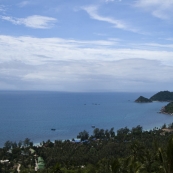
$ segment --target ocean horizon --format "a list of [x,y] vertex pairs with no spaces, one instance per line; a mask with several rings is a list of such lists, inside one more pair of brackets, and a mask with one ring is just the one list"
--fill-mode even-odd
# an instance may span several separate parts
[[[79,132],[84,130],[88,131],[91,136],[93,131],[92,125],[98,128],[109,129],[113,127],[115,132],[119,129],[127,126],[129,128],[135,127],[140,124],[144,130],[149,130],[158,127],[160,128],[164,123],[168,124],[173,122],[173,116],[159,113],[160,109],[168,103],[166,102],[138,103],[133,102],[141,95],[150,98],[154,93],[145,92],[145,93],[112,92],[98,93],[74,93],[64,92],[42,91],[0,91],[0,115],[1,119],[0,124],[0,147],[3,147],[4,143],[8,140],[15,142],[28,138],[35,143],[39,143],[43,141],[47,141],[49,138],[51,141],[58,140],[62,140],[76,138]],[[55,131],[50,130],[55,128]]]

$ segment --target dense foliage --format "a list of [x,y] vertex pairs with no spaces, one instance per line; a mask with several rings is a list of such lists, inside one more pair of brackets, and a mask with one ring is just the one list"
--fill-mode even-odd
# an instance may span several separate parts
[[[42,157],[45,163],[45,169],[39,169],[38,172],[58,173],[173,173],[173,137],[171,133],[165,132],[158,128],[148,131],[144,131],[140,125],[131,129],[126,127],[120,129],[115,133],[113,128],[105,130],[103,129],[95,128],[91,137],[87,131],[80,132],[77,136],[81,138],[81,142],[73,140],[74,141],[67,140],[63,141],[57,140],[54,143],[49,140],[45,142],[42,142],[42,146],[33,146],[29,139],[27,137],[23,142],[15,143],[9,141],[5,143],[4,148],[0,148],[0,156],[1,160],[8,160],[10,162],[0,163],[0,172],[17,172],[17,168],[19,164],[21,165],[20,169],[20,173],[29,172],[34,172],[35,164],[38,159],[38,155]],[[173,127],[172,123],[169,128]]]
[[169,113],[173,113],[173,102],[172,102],[168,104],[164,107],[164,112]]
[[157,93],[150,98],[152,101],[173,101],[173,92],[165,91],[161,91]]

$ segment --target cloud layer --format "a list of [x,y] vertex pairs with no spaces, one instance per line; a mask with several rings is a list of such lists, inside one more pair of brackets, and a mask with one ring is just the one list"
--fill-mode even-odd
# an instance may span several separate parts
[[172,31],[173,1],[167,0],[134,0],[130,1],[124,0],[98,0],[76,1],[57,1],[35,0],[37,1],[23,0],[10,1],[2,0],[0,4],[0,85],[0,89],[24,89],[47,90],[71,91],[144,91],[172,89],[173,57],[173,33]]
[[[0,62],[1,89],[36,89],[70,91],[127,91],[129,86],[131,91],[138,91],[144,89],[149,90],[151,86],[158,86],[159,83],[169,86],[169,82],[173,79],[172,75],[173,71],[173,60],[172,62],[173,52],[167,51],[159,51],[136,49],[116,49],[117,44],[112,41],[102,42],[104,41],[86,41],[68,40],[57,38],[44,38],[22,37],[16,37],[2,36],[1,34],[0,38],[1,52]],[[88,46],[94,43],[96,47],[90,47]]]

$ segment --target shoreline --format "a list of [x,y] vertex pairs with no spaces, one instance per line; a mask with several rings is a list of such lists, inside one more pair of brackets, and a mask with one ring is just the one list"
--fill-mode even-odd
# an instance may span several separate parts
[[[157,130],[157,131],[161,130],[163,132],[161,133],[169,132],[167,133],[173,132],[173,128],[170,128],[168,125],[170,124],[165,124],[167,126],[164,128],[161,126],[165,125],[163,124],[160,126],[156,126],[148,129],[144,129],[143,126],[141,126],[143,130],[142,131],[142,132],[146,132]],[[38,147],[43,147],[43,142],[45,142],[45,143],[49,140],[51,141],[49,142],[54,143],[56,142],[54,141],[62,141],[60,142],[68,141],[72,142],[73,139],[79,139],[75,137],[71,137],[73,138],[63,139],[55,139],[51,140],[49,139],[45,140],[40,141],[42,142],[37,142],[31,141],[33,142],[33,146]],[[117,135],[117,131],[121,129],[122,128],[118,129],[114,131],[115,133],[115,135]],[[137,126],[131,128],[129,127],[130,130],[137,127]],[[0,146],[0,149],[4,148],[4,144],[3,146]],[[23,144],[22,147],[24,147]],[[121,127],[124,128],[126,127]],[[93,135],[88,135],[91,136]],[[160,113],[162,113],[161,111]],[[99,129],[101,129],[100,127]],[[13,142],[12,140],[11,142]]]
[[161,108],[161,110],[157,113],[160,113],[168,115],[173,115],[173,113],[171,113],[165,112],[165,106]]

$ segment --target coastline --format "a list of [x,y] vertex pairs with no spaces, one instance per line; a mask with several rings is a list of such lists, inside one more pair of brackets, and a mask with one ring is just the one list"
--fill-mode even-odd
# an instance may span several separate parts
[[161,108],[161,110],[157,113],[160,113],[168,115],[173,115],[173,113],[171,113],[165,112],[165,106]]

